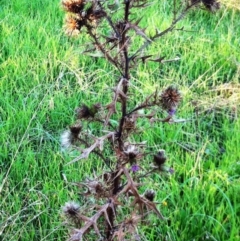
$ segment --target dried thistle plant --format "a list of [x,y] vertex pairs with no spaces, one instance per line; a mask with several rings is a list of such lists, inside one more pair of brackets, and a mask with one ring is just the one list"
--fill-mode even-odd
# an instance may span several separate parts
[[[112,65],[119,76],[116,82],[116,86],[112,88],[113,96],[111,101],[105,107],[99,103],[88,106],[83,103],[76,109],[75,114],[77,122],[62,134],[61,140],[64,148],[81,146],[81,154],[69,163],[70,164],[93,155],[101,159],[106,166],[106,170],[99,177],[94,176],[85,181],[75,183],[85,198],[93,197],[95,201],[87,208],[73,202],[67,202],[63,208],[63,213],[68,221],[72,224],[70,234],[69,241],[80,241],[85,237],[91,237],[90,240],[104,240],[108,241],[115,240],[121,241],[126,240],[139,240],[137,227],[147,218],[150,212],[155,213],[161,220],[165,219],[154,201],[156,194],[153,190],[147,190],[141,195],[139,188],[142,184],[140,183],[143,178],[148,178],[152,173],[164,171],[172,175],[173,169],[167,165],[167,159],[164,149],[154,153],[148,151],[147,143],[134,143],[134,135],[138,135],[137,126],[139,119],[145,118],[152,122],[158,121],[165,122],[178,122],[174,117],[182,98],[179,89],[171,85],[161,92],[157,90],[149,94],[143,102],[130,110],[131,99],[129,93],[132,72],[139,64],[151,61],[162,63],[169,62],[162,57],[158,57],[145,53],[146,48],[152,43],[176,28],[176,24],[191,10],[201,4],[211,11],[218,9],[220,5],[214,0],[200,0],[172,1],[173,15],[172,23],[165,29],[149,36],[146,33],[145,28],[139,25],[144,16],[139,16],[139,12],[147,8],[149,4],[155,4],[155,2],[144,0],[103,1],[91,0],[62,0],[63,9],[67,12],[66,25],[66,33],[72,35],[83,33],[88,34],[91,40],[91,46],[83,52],[100,52],[102,57]],[[103,136],[92,136],[83,128],[86,122],[96,122],[101,123],[102,127],[99,131]],[[110,121],[114,113],[119,126],[113,127]],[[137,38],[143,39],[141,46],[135,46],[132,41]],[[165,111],[167,118],[157,118],[160,110]],[[123,206],[127,210],[128,216],[118,210],[118,206]],[[149,114],[140,114],[139,110],[148,110]],[[104,147],[108,142],[110,150],[106,153]],[[108,37],[103,33],[109,33]],[[149,167],[146,171],[145,165]],[[115,13],[118,17],[114,18]]]

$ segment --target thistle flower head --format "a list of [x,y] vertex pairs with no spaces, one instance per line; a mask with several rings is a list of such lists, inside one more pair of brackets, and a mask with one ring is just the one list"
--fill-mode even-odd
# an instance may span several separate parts
[[98,112],[101,107],[101,104],[99,103],[95,103],[97,104],[94,104],[90,107],[88,107],[88,106],[84,104],[80,107],[76,108],[75,112],[76,114],[77,119],[81,119],[84,118],[86,119],[91,117],[93,118],[97,112]]
[[181,95],[177,88],[176,88],[172,86],[169,87],[163,91],[160,97],[160,103],[163,109],[169,112],[174,112],[176,109],[181,100]]
[[74,17],[70,15],[68,15],[65,21],[65,31],[67,35],[78,35],[82,26],[81,21]]
[[140,154],[138,148],[134,145],[127,145],[124,151],[124,154],[127,156],[129,160],[133,160],[134,159]]
[[192,5],[193,4],[197,4],[201,2],[202,2],[206,9],[211,10],[209,11],[214,12],[220,8],[220,2],[219,2],[215,0],[191,0]]
[[135,213],[131,213],[133,214],[129,217],[131,218],[126,219],[124,223],[129,232],[133,232],[136,231],[137,225],[141,220],[141,216],[140,216]]
[[165,151],[164,150],[160,150],[157,154],[154,155],[154,163],[159,167],[165,163],[167,159],[165,155]]
[[155,191],[151,190],[147,190],[144,194],[145,198],[146,198],[150,201],[153,201],[155,197]]
[[78,217],[79,212],[80,208],[80,205],[78,203],[74,202],[70,201],[72,202],[69,202],[65,203],[65,204],[62,208],[63,213],[65,217],[71,220],[71,221],[77,219]]
[[60,139],[61,145],[62,148],[67,149],[74,143],[74,137],[71,132],[70,130],[65,130],[61,135]]
[[202,0],[202,2],[207,9],[213,12],[214,12],[220,8],[220,3],[215,0]]
[[75,111],[77,119],[87,118],[91,116],[90,109],[87,105],[83,104],[82,106],[77,108]]
[[133,166],[132,164],[131,170],[132,172],[136,172],[140,170],[140,169],[139,165],[134,164]]
[[83,10],[85,1],[83,0],[62,0],[62,5],[65,11],[75,13],[79,13]]
[[82,128],[81,124],[76,124],[71,126],[70,127],[70,131],[74,138],[78,138],[79,135],[82,129]]
[[167,165],[165,163],[167,159],[166,155],[165,157],[165,152],[164,150],[160,150],[157,154],[154,155],[154,162],[160,171],[170,173],[168,174],[172,174],[174,173],[174,169]]
[[103,188],[101,183],[97,181],[93,180],[89,181],[86,183],[86,184],[88,188],[91,193],[99,193],[103,191]]
[[176,111],[176,109],[172,109],[168,111],[168,114],[171,116],[175,115]]
[[79,135],[82,129],[82,126],[80,124],[76,124],[71,126],[70,125],[69,130],[64,131],[61,136],[60,139],[61,144],[62,148],[64,148],[66,149],[70,147],[76,142]]
[[86,196],[90,195],[94,195],[95,197],[96,198],[103,197],[105,196],[107,192],[107,188],[105,188],[101,182],[96,180],[89,180],[84,183],[85,188],[86,187],[87,187],[87,191],[83,194]]

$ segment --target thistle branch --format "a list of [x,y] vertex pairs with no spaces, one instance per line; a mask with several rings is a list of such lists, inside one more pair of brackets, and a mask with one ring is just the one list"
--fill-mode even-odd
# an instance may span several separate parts
[[121,74],[122,74],[122,71],[119,65],[109,54],[102,45],[98,39],[96,35],[92,30],[92,27],[91,26],[87,25],[88,34],[93,38],[94,42],[99,49],[103,54],[106,59],[116,67]]
[[72,160],[71,162],[67,163],[67,165],[69,165],[82,159],[87,158],[88,158],[89,154],[96,148],[98,147],[101,151],[103,148],[103,144],[104,140],[108,139],[109,138],[114,138],[115,134],[115,132],[111,132],[107,134],[106,135],[96,139],[94,143],[89,147],[83,150],[81,155]]
[[131,60],[135,58],[137,58],[135,57],[152,43],[152,42],[170,32],[175,29],[176,24],[181,20],[183,19],[190,9],[191,9],[198,3],[194,2],[191,4],[186,6],[186,7],[181,13],[178,17],[176,17],[174,16],[173,20],[170,26],[161,32],[156,32],[156,34],[152,37],[150,37],[151,41],[150,40],[146,40],[144,44],[130,57]]

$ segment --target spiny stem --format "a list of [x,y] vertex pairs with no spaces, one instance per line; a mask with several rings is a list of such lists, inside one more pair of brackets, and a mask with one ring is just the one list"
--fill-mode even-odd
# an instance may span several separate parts
[[[122,35],[122,39],[120,42],[120,49],[123,48],[124,62],[125,63],[124,70],[124,74],[123,78],[126,80],[123,83],[123,90],[124,94],[127,94],[128,90],[128,82],[130,77],[129,74],[129,65],[128,48],[126,42],[127,41],[126,36],[127,31],[123,31]],[[124,120],[125,117],[127,112],[127,99],[125,98],[123,99],[122,100],[122,116],[119,125],[119,149],[122,150],[123,148],[123,144],[121,139],[122,135]],[[128,22],[130,11],[129,12],[130,6],[130,2],[129,0],[125,0],[125,5],[124,22],[125,24]]]
[[93,33],[92,28],[91,26],[87,26],[87,29],[89,34],[93,39],[95,43],[100,50],[104,55],[104,57],[118,69],[121,74],[122,74],[122,70],[120,68],[118,64],[108,53],[104,48],[100,42],[99,41],[96,35]]
[[[128,91],[129,70],[129,66],[128,49],[126,41],[127,41],[126,35],[127,31],[123,31],[122,34],[120,42],[120,49],[122,49],[124,57],[124,64],[125,62],[124,71],[124,76],[123,74],[124,81],[122,82],[123,92],[126,95]],[[124,120],[125,117],[127,112],[127,98],[122,98],[122,106],[121,110],[122,112],[122,116],[119,123],[118,140],[119,149],[123,152],[123,146],[124,144],[122,139],[122,135]],[[114,179],[113,184],[113,195],[116,195],[119,189],[120,183],[120,176],[117,176],[119,168],[120,163],[119,159],[116,164],[116,171],[113,176]],[[129,13],[130,2],[129,0],[125,0],[125,9],[124,20],[125,26],[128,21],[129,16],[130,12]],[[113,211],[114,210],[110,209],[108,211],[109,218],[112,225],[113,225],[114,220]],[[108,240],[110,240],[112,235],[110,231],[111,229],[110,225],[108,223],[108,229],[107,234]]]

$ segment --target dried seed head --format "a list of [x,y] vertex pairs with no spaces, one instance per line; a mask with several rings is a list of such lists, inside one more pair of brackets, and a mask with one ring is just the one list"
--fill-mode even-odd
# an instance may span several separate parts
[[167,112],[172,111],[176,110],[176,109],[178,105],[181,100],[181,95],[177,88],[171,86],[162,92],[160,99],[160,103],[163,109],[169,111]]
[[159,167],[165,163],[167,159],[165,155],[165,151],[164,150],[160,150],[157,154],[154,155],[154,163]]
[[80,11],[82,11],[84,7],[84,2],[86,1],[82,0],[62,0],[62,4],[65,11],[75,13],[80,13]]
[[71,131],[69,130],[67,130],[63,132],[60,138],[60,140],[62,148],[68,149],[72,145],[74,144],[75,138]]
[[167,159],[166,155],[165,157],[165,152],[166,151],[162,150],[160,151],[155,155],[154,156],[154,162],[160,171],[170,173],[168,174],[172,174],[174,173],[174,169],[167,165],[165,163]]
[[104,196],[105,191],[103,185],[99,181],[93,180],[88,180],[84,185],[86,186],[88,190],[87,191],[85,194],[86,196],[92,194],[97,196],[95,197],[99,197]]
[[90,110],[88,106],[84,104],[82,106],[77,108],[75,111],[77,119],[88,118],[91,116]]
[[153,201],[155,197],[155,191],[151,190],[147,190],[144,195],[146,199],[147,198],[149,201]]
[[70,126],[70,131],[72,134],[74,138],[78,138],[79,135],[82,129],[82,128],[81,124],[76,124],[72,126]]
[[220,9],[220,2],[219,2],[215,0],[191,0],[191,3],[196,5],[197,4],[201,2],[202,2],[206,9],[210,10],[210,11],[214,12],[219,9]]
[[125,148],[124,153],[128,158],[130,161],[133,160],[140,154],[139,151],[136,146],[132,145],[129,145]]
[[136,231],[137,226],[138,224],[141,220],[141,216],[134,213],[133,213],[130,218],[126,219],[124,223],[126,227],[128,230],[129,231],[131,232]]
[[79,215],[80,205],[78,203],[74,202],[69,202],[65,203],[65,204],[62,209],[63,210],[63,214],[64,214],[66,218],[70,219],[72,221],[76,221],[74,220],[78,219]]
[[64,131],[62,134],[60,139],[62,148],[66,148],[65,149],[72,147],[70,146],[72,145],[77,141],[80,131],[81,133],[82,127],[80,124],[76,124],[74,125],[69,127],[69,130]]
[[101,104],[99,103],[95,103],[97,104],[93,104],[90,108],[88,106],[84,104],[80,107],[76,108],[75,112],[76,114],[77,119],[81,119],[84,118],[86,119],[91,117],[93,118],[97,112],[98,112],[101,107]]
[[219,9],[220,9],[220,3],[214,0],[202,0],[202,2],[207,9],[213,12],[214,12]]
[[103,191],[103,187],[102,187],[101,183],[97,182],[92,182],[91,185],[89,183],[89,188],[91,188],[92,192],[95,193],[99,193]]
[[65,31],[67,35],[78,35],[82,26],[81,21],[76,18],[72,16],[67,16],[65,23],[64,29],[65,27],[66,31]]

